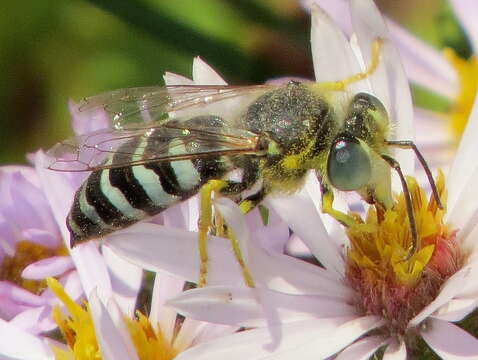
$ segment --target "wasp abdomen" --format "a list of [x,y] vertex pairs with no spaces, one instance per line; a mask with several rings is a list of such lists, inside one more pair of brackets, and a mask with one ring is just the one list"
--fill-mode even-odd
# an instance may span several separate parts
[[[71,234],[71,246],[90,239],[98,238],[117,230],[157,214],[173,205],[185,200],[195,194],[204,183],[213,178],[221,178],[231,164],[222,156],[200,159],[150,162],[144,165],[140,165],[101,169],[93,172],[82,185],[75,195],[73,204],[67,219],[67,225]],[[159,145],[156,137],[154,141],[146,138],[142,143],[127,143],[124,148],[137,148],[133,155],[126,155],[122,148],[109,160],[112,164],[120,162],[120,157],[130,156],[134,157],[154,146],[167,145],[173,153],[176,149],[186,146],[178,139],[168,139]]]

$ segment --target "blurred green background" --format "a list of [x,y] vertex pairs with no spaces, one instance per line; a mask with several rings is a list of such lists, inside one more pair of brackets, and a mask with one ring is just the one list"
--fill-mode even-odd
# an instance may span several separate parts
[[[1,110],[0,159],[2,163],[25,162],[25,153],[52,146],[57,141],[71,134],[67,104],[68,99],[79,100],[83,97],[114,88],[161,84],[163,72],[168,71],[190,76],[192,57],[199,55],[218,70],[229,82],[235,84],[260,83],[270,78],[286,75],[314,77],[309,47],[310,20],[295,0],[91,0],[44,0],[40,1],[4,1],[0,17],[0,106]],[[469,49],[452,13],[444,0],[382,0],[377,1],[382,10],[437,47],[452,46],[462,55],[467,56]],[[439,100],[419,91],[416,99],[431,106],[440,106]]]

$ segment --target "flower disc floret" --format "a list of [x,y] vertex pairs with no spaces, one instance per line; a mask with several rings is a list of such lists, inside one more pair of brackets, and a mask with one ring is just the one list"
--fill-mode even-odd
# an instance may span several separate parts
[[[373,207],[369,209],[365,222],[349,229],[347,233],[351,244],[347,256],[346,279],[357,292],[357,305],[364,313],[383,316],[387,323],[388,330],[394,334],[402,334],[406,331],[409,321],[437,296],[443,283],[461,268],[464,262],[464,257],[456,240],[456,231],[449,228],[443,221],[445,210],[438,208],[434,198],[427,199],[424,191],[412,177],[407,179],[411,195],[419,242],[416,252],[412,256],[408,256],[413,246],[408,221],[405,199],[402,193],[397,197],[394,208],[381,213]],[[443,202],[446,196],[443,175],[440,171],[436,186]]]

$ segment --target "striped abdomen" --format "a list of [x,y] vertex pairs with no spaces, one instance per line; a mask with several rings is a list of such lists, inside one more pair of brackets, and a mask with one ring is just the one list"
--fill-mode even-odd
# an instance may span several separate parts
[[[213,178],[219,178],[227,172],[231,166],[229,161],[223,157],[210,157],[200,159],[156,162],[144,165],[130,166],[98,170],[92,173],[82,185],[76,193],[73,204],[67,219],[67,225],[71,234],[70,244],[73,246],[83,241],[100,237],[157,214],[171,206],[185,200],[195,194],[204,183]],[[152,146],[165,145],[169,146],[180,139],[168,139],[159,145],[156,137],[153,144],[147,139],[141,144],[126,143],[128,148],[136,146],[145,149]],[[117,157],[125,156],[120,149],[109,161],[113,163],[118,161]],[[171,147],[178,148],[177,142]]]

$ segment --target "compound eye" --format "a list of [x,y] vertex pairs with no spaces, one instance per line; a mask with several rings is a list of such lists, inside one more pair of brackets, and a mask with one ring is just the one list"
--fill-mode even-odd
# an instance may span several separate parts
[[338,138],[334,143],[329,154],[327,165],[328,178],[334,187],[343,191],[350,191],[359,189],[368,183],[371,176],[371,165],[369,155],[357,139],[350,138]]

